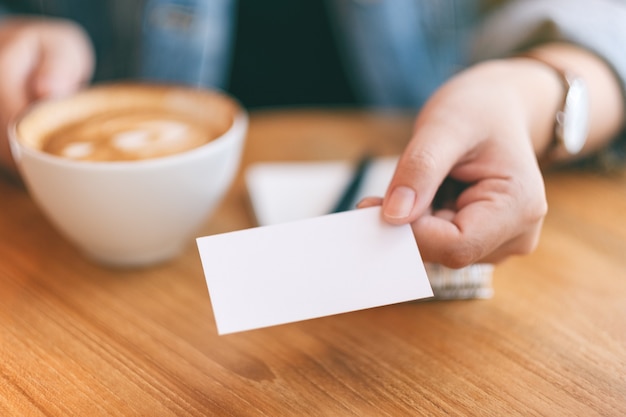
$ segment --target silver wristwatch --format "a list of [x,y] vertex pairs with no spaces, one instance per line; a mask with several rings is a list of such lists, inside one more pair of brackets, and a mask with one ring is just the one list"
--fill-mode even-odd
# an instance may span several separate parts
[[556,115],[555,138],[555,142],[552,147],[551,152],[556,148],[564,148],[570,155],[574,155],[580,152],[586,142],[589,130],[589,95],[586,83],[582,78],[567,72],[562,72],[555,68],[563,80],[566,87],[566,91],[562,108]]
[[584,146],[587,140],[589,129],[589,95],[586,83],[583,78],[569,71],[565,71],[551,63],[535,55],[525,54],[521,56],[533,59],[545,65],[554,71],[562,81],[565,93],[561,107],[557,112],[555,119],[554,137],[545,154],[543,159],[552,160],[556,155],[565,153],[570,155],[574,155],[580,152]]

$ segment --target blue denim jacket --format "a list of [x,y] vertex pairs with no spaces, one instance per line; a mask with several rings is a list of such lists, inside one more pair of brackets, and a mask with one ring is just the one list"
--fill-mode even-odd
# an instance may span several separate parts
[[34,14],[66,18],[80,23],[88,32],[94,45],[97,63],[95,80],[134,78],[173,81],[200,86],[210,86],[224,88],[226,84],[232,46],[236,0],[18,0],[0,2],[4,12]]
[[[622,92],[626,101],[626,56],[623,52],[626,38],[626,0],[437,0],[326,0],[331,15],[350,80],[363,101],[373,106],[419,108],[436,88],[457,71],[475,61],[505,56],[542,42],[565,41],[582,45],[605,59],[622,82]],[[31,13],[69,18],[83,25],[91,36],[96,50],[97,64],[95,79],[138,78],[179,82],[199,86],[226,87],[231,58],[237,0],[0,0],[0,13]],[[626,160],[626,136],[614,146],[620,160]]]
[[[419,107],[438,86],[458,70],[477,60],[504,56],[538,43],[557,40],[578,43],[606,58],[626,87],[626,54],[622,53],[626,40],[626,0],[451,0],[326,0],[349,75],[355,89],[368,104],[379,106]],[[82,24],[91,35],[97,54],[96,80],[132,77],[175,81],[224,88],[227,84],[234,34],[237,0],[0,0],[0,6],[17,13],[33,13],[70,18]]]

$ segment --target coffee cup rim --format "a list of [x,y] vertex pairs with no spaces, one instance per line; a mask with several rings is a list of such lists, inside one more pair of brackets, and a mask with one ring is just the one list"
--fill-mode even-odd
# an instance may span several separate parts
[[[238,100],[224,91],[216,88],[206,90],[225,96],[234,103],[237,109],[233,117],[233,121],[228,129],[217,137],[197,147],[180,152],[142,160],[108,161],[95,161],[77,160],[51,154],[35,147],[26,144],[19,139],[17,131],[20,123],[35,109],[47,103],[71,98],[72,96],[39,100],[26,107],[9,122],[7,132],[12,155],[19,169],[21,153],[25,153],[38,158],[57,165],[78,167],[89,170],[114,170],[143,169],[178,163],[184,159],[188,159],[203,155],[207,152],[217,152],[221,146],[225,146],[231,136],[241,136],[245,134],[249,121],[248,113]],[[188,89],[194,89],[194,87],[185,85],[138,81],[122,81],[120,82],[106,82],[94,84],[85,89],[77,91],[76,94],[80,93],[92,88],[105,88],[111,86],[133,85],[165,87]]]
[[51,154],[41,150],[24,144],[16,136],[16,126],[11,126],[9,133],[9,138],[12,154],[20,170],[20,153],[24,153],[44,161],[57,165],[69,167],[74,167],[89,171],[141,170],[177,164],[186,159],[193,159],[203,157],[208,152],[218,152],[220,147],[227,146],[229,139],[244,135],[248,120],[248,114],[242,110],[234,118],[231,127],[220,136],[198,147],[173,154],[143,160],[121,161],[92,161],[76,160]]

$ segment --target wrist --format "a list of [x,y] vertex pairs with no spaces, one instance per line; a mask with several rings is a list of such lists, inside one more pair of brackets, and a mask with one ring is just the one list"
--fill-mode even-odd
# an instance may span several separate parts
[[530,139],[536,156],[539,161],[546,160],[548,154],[552,160],[555,153],[557,115],[562,111],[567,89],[563,77],[560,72],[546,63],[528,56],[522,56],[509,59],[517,67],[519,74],[518,90],[523,102]]
[[[535,66],[544,67],[544,71],[551,72],[554,80],[560,80],[561,96],[558,111],[563,107],[563,98],[570,89],[559,73],[575,73],[579,79],[583,80],[587,88],[588,99],[587,106],[577,106],[587,117],[587,133],[584,147],[577,153],[569,152],[562,145],[556,152],[552,152],[549,162],[565,162],[595,152],[615,138],[622,128],[624,123],[624,98],[622,94],[623,89],[616,75],[608,64],[599,56],[590,51],[572,44],[560,43],[549,43],[535,48],[526,52],[531,58],[514,58],[521,60],[535,61]],[[537,155],[543,155],[548,149],[544,148],[536,151]],[[542,91],[534,98],[537,103],[542,99]]]
[[539,163],[547,164],[564,157],[574,156],[580,152],[586,143],[589,130],[589,96],[586,83],[583,78],[569,70],[564,70],[560,66],[532,53],[528,53],[521,56],[538,62],[553,72],[560,82],[562,90],[559,108],[553,118],[554,125],[551,139],[546,149],[538,154]]

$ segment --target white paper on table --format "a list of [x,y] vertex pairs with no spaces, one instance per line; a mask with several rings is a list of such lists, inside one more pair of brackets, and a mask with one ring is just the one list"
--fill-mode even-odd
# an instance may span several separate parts
[[433,296],[432,291],[417,247],[410,226],[392,226],[381,220],[379,206],[284,223],[199,238],[197,242],[219,334],[225,334],[424,298]]
[[[326,214],[334,207],[351,178],[355,166],[348,161],[320,161],[316,162],[279,162],[257,163],[247,168],[245,178],[249,196],[259,225],[268,225],[314,217]],[[366,196],[383,196],[394,173],[398,157],[376,158],[366,172],[355,202]]]

